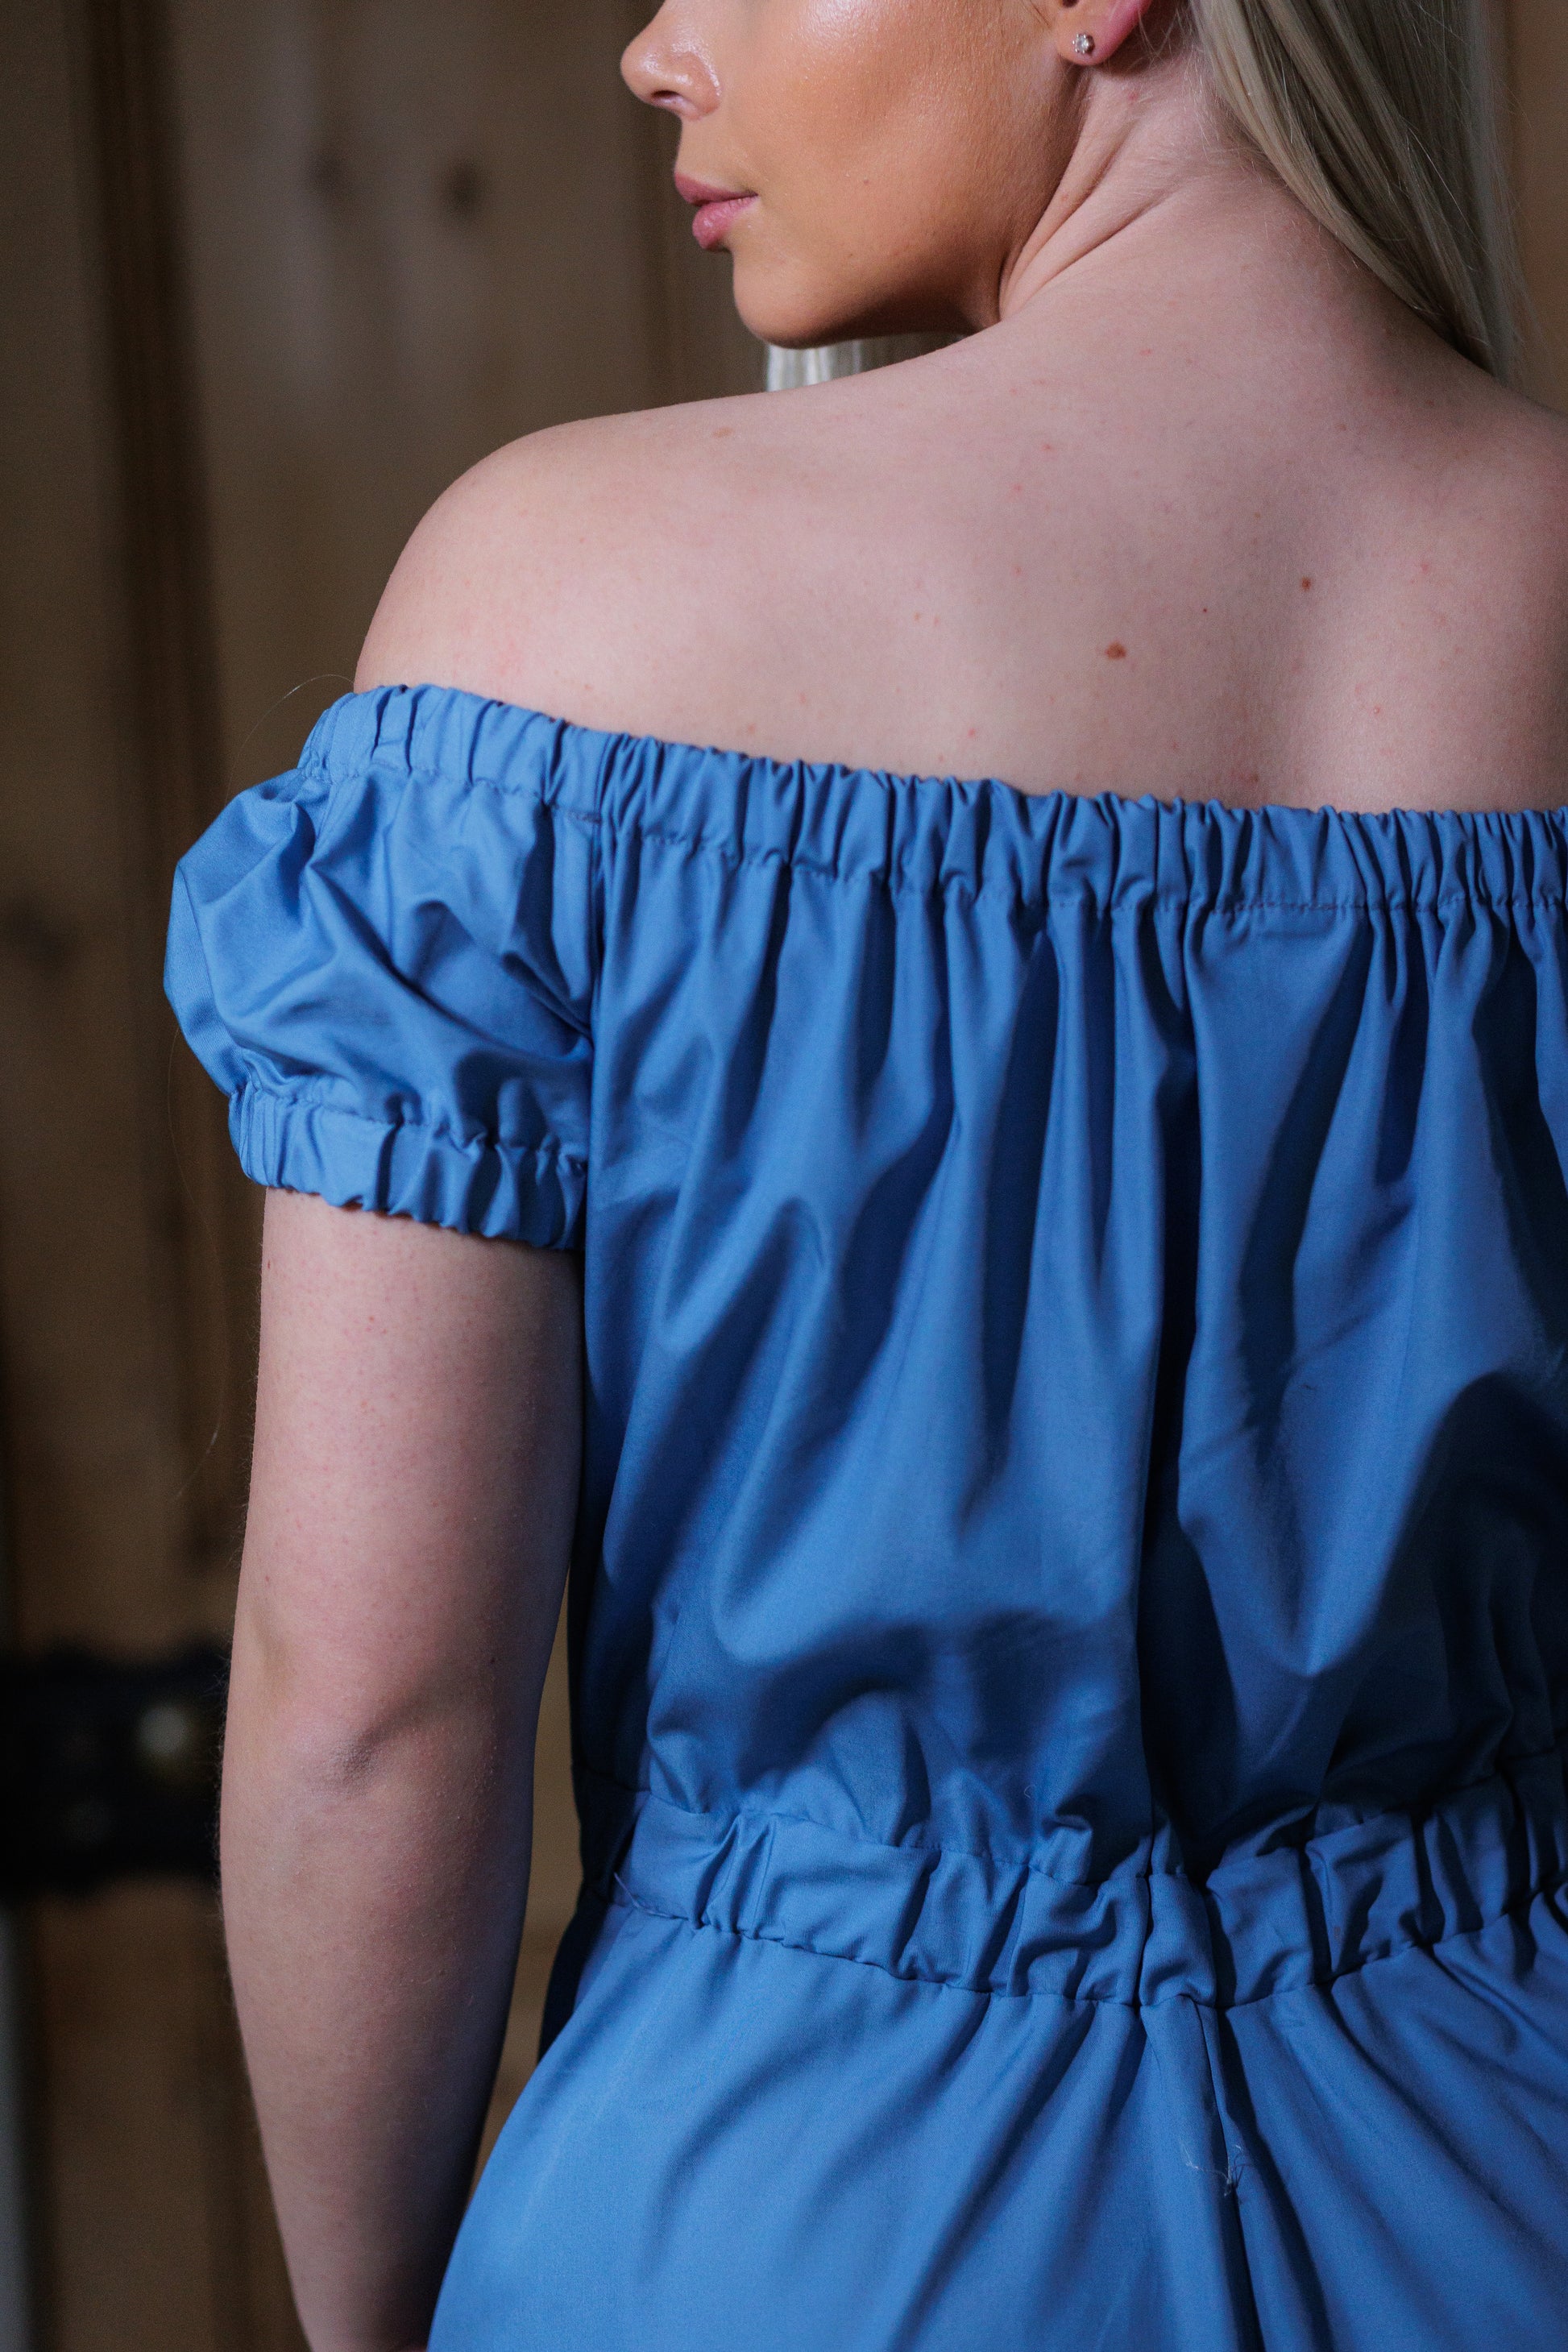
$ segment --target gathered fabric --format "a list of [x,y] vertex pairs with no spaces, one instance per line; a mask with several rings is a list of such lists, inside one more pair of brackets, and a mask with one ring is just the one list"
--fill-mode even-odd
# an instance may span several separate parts
[[317,726],[296,770],[235,800],[180,867],[168,990],[257,1181],[584,1257],[584,1459],[568,1609],[584,1896],[555,1964],[542,2055],[469,2208],[443,2293],[431,2352],[1558,2352],[1568,2273],[1568,812],[1368,814],[1022,793],[1002,783],[903,778],[605,733],[434,686],[347,696]]

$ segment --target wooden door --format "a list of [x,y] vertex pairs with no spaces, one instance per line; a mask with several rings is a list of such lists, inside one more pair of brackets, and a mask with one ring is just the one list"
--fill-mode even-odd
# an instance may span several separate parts
[[1568,408],[1568,6],[1563,0],[1500,0],[1508,65],[1508,134],[1527,304],[1526,338],[1531,389],[1555,406]]

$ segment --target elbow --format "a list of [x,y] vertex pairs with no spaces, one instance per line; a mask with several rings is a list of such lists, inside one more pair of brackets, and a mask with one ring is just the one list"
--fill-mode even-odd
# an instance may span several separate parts
[[507,1712],[483,1673],[405,1659],[378,1667],[374,1655],[314,1654],[253,1631],[249,1639],[237,1633],[225,1751],[225,1796],[243,1782],[311,1811],[363,1801],[389,1781],[465,1776],[473,1785],[504,1771],[508,1753],[518,1746]]

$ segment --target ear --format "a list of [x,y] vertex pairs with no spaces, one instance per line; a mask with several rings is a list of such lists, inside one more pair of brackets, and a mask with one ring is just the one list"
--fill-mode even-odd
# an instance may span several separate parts
[[1047,0],[1044,12],[1059,57],[1072,66],[1089,68],[1107,62],[1156,6],[1156,0]]

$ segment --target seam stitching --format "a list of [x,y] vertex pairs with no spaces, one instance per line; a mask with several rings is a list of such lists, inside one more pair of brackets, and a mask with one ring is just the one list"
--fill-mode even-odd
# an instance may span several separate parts
[[[870,881],[901,896],[958,890],[974,899],[1004,897],[1026,908],[1093,906],[1106,917],[1141,914],[1152,908],[1223,918],[1256,911],[1337,914],[1355,913],[1420,914],[1482,907],[1497,911],[1562,906],[1568,900],[1568,883],[1552,890],[1500,895],[1456,887],[1426,899],[1405,891],[1370,897],[1296,899],[1265,894],[1205,897],[1197,886],[1178,891],[1152,887],[1135,897],[1107,899],[1089,886],[1036,893],[998,883],[977,883],[960,873],[936,873],[923,883],[911,878],[906,869],[869,865],[852,873],[779,848],[738,847],[712,835],[683,833],[630,818],[620,823],[641,840],[713,856],[736,867],[777,867],[844,885]],[[619,830],[615,820],[602,818],[610,831]]]
[[[997,897],[1027,909],[1092,905],[1107,916],[1142,912],[1152,907],[1224,919],[1254,911],[1327,914],[1437,914],[1480,907],[1497,912],[1563,908],[1568,901],[1568,879],[1548,889],[1501,893],[1456,886],[1426,898],[1404,890],[1374,896],[1292,898],[1263,894],[1206,898],[1196,885],[1177,890],[1153,888],[1133,899],[1108,900],[1090,887],[1031,893],[1026,887],[975,881],[962,873],[936,873],[922,882],[911,878],[907,870],[871,864],[852,872],[782,848],[741,846],[713,835],[654,824],[637,817],[574,805],[551,790],[552,778],[514,780],[470,772],[458,782],[500,796],[527,799],[586,829],[632,834],[643,841],[711,856],[736,868],[789,870],[847,887],[862,881],[877,884],[894,895],[922,896],[957,891],[973,900]],[[450,787],[455,778],[439,769],[412,761],[398,762],[398,772],[415,781]],[[342,782],[319,755],[308,764],[331,784]],[[889,795],[896,789],[870,770],[863,773]]]

